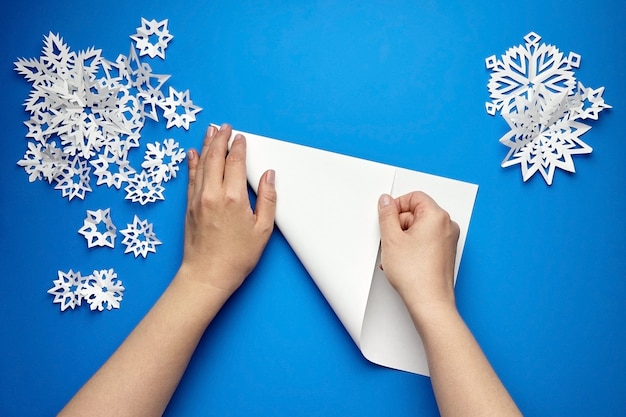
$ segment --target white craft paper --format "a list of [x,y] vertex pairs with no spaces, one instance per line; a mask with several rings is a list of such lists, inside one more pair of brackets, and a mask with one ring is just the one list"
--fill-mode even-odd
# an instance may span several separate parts
[[428,376],[428,369],[422,344],[404,305],[377,266],[380,243],[377,203],[381,194],[388,193],[395,197],[416,190],[422,190],[434,197],[459,225],[461,230],[459,241],[455,277],[458,269],[477,190],[476,185],[430,175],[247,133],[234,131],[233,135],[240,133],[247,137],[247,177],[255,191],[261,176],[268,169],[275,169],[277,194],[276,224],[354,341],[368,360],[381,365]]

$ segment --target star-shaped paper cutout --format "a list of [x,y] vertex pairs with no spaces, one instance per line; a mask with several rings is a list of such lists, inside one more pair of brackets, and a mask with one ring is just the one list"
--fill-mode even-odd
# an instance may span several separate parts
[[144,169],[140,172],[137,172],[128,179],[128,184],[125,188],[126,194],[125,198],[133,202],[137,202],[143,205],[155,202],[159,200],[164,200],[163,192],[165,188],[149,174]]
[[[168,23],[167,19],[158,22],[153,19],[150,21],[142,17],[142,26],[137,28],[137,34],[130,36],[136,43],[136,47],[139,51],[140,56],[148,55],[151,59],[157,56],[165,60],[165,50],[169,41],[174,38],[169,32],[167,27]],[[151,36],[156,35],[158,39],[156,44],[151,44]]]
[[149,252],[156,253],[156,246],[161,244],[161,242],[156,236],[153,230],[153,225],[146,220],[140,220],[135,214],[133,224],[127,224],[127,228],[120,231],[124,238],[122,242],[126,247],[125,253],[133,252],[134,256],[136,257],[140,255],[145,258]]
[[189,90],[178,92],[170,86],[168,97],[159,105],[163,108],[164,114],[163,114],[167,121],[166,128],[168,129],[174,126],[188,130],[190,123],[195,121],[196,119],[195,115],[203,109],[193,104],[189,97]]
[[53,281],[54,286],[46,292],[49,294],[54,295],[53,303],[57,303],[60,304],[61,311],[65,311],[68,308],[74,309],[76,307],[81,305],[83,297],[81,293],[84,282],[84,278],[82,277],[80,272],[74,272],[71,268],[68,272],[58,271],[58,278]]
[[[95,246],[106,246],[114,248],[115,239],[117,230],[112,221],[110,214],[110,208],[105,209],[99,209],[95,211],[87,210],[87,216],[84,220],[83,226],[78,230],[79,234],[83,235],[87,241],[88,248],[91,248]],[[104,224],[105,231],[101,233],[98,229],[98,224]]]

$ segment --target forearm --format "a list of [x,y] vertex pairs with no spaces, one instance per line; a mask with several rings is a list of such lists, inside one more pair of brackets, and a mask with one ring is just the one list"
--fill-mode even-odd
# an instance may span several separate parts
[[411,314],[424,343],[434,392],[442,416],[520,416],[521,414],[486,358],[473,336],[453,305],[454,304],[441,306],[429,306],[427,310],[418,311],[419,307],[408,305]]
[[72,415],[161,416],[182,376],[195,349],[206,328],[229,296],[194,281],[181,269],[168,288],[149,312],[106,363],[99,370],[80,390],[61,413],[61,415]]

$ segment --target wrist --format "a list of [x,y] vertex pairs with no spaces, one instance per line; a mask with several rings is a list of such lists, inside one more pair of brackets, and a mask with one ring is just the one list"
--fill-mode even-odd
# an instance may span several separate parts
[[217,305],[220,307],[227,301],[237,288],[225,287],[218,286],[212,283],[209,277],[215,276],[214,272],[206,271],[200,271],[183,263],[180,267],[173,280],[171,285],[178,288],[185,293],[197,295],[194,299],[213,305]]
[[407,306],[416,327],[422,337],[432,329],[440,328],[446,326],[459,319],[460,315],[456,307],[454,300],[441,300],[443,301],[423,302],[407,302]]

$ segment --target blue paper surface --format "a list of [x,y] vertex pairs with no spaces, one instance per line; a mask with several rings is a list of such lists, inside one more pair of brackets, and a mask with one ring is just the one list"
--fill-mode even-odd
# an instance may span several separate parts
[[[0,158],[0,246],[4,270],[0,306],[0,415],[53,415],[114,351],[163,291],[180,264],[187,167],[166,187],[165,200],[143,208],[124,200],[123,192],[98,186],[83,200],[68,201],[44,181],[32,183],[16,163],[26,151],[24,102],[31,86],[12,69],[17,57],[39,57],[44,34],[57,31],[74,50],[98,47],[109,60],[127,52],[140,19],[168,19],[171,35],[165,60],[153,59],[153,71],[172,75],[170,85],[190,90],[194,103],[204,108],[188,131],[147,123],[141,140],[176,139],[184,148],[199,147],[208,122],[228,122],[238,129],[278,138],[292,138],[304,145],[475,183],[480,186],[457,282],[457,298],[460,311],[509,391],[526,415],[621,416],[626,408],[626,361],[622,360],[626,344],[625,168],[622,149],[626,102],[626,18],[621,1],[609,1],[595,6],[587,2],[342,2],[127,2],[88,3],[73,1],[7,5],[0,15],[2,90],[0,117],[3,130]],[[169,407],[167,415],[379,416],[438,415],[429,379],[372,365],[364,359],[281,235],[276,230],[259,265],[207,330]],[[518,168],[499,168],[507,149],[497,141],[508,129],[503,119],[485,114],[489,74],[483,60],[519,43],[530,30],[542,35],[542,40],[583,56],[576,76],[590,86],[606,86],[604,98],[611,106],[583,137],[594,153],[575,157],[576,174],[557,171],[550,187],[538,175],[523,183]],[[98,312],[83,308],[61,312],[47,292],[58,269],[89,271],[114,267],[126,289],[120,310]],[[115,248],[88,249],[79,231],[86,211],[109,207],[119,229],[139,213],[150,218],[162,245],[145,259],[124,255],[119,239]]]

